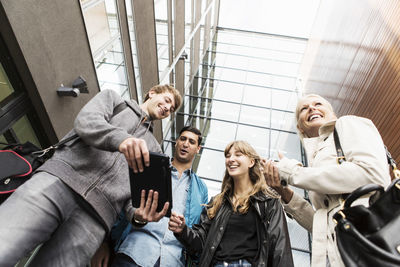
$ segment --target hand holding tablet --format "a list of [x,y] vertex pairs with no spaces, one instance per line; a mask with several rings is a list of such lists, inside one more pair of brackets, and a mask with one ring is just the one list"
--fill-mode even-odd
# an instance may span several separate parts
[[[172,204],[171,169],[170,164],[170,159],[167,155],[158,153],[150,152],[150,167],[145,167],[143,172],[136,173],[130,168],[129,175],[130,173],[130,182],[132,202],[133,207],[138,208],[137,213],[137,217],[135,219],[146,221],[158,221],[162,216],[160,218],[158,213],[162,213],[166,202],[169,202],[166,215],[169,218],[171,214]],[[150,216],[151,218],[145,218],[142,216]]]

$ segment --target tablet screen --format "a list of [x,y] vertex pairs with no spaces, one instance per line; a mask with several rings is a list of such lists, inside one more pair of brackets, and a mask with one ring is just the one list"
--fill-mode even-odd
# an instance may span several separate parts
[[171,174],[170,159],[167,155],[159,153],[150,152],[150,167],[145,167],[143,172],[139,173],[134,173],[131,167],[129,171],[130,177],[130,181],[132,204],[135,208],[140,207],[141,192],[143,189],[146,190],[146,200],[149,190],[157,191],[159,194],[158,204],[157,208],[157,212],[160,212],[164,206],[164,203],[168,201],[170,204],[166,216],[170,217],[172,206],[172,197]]

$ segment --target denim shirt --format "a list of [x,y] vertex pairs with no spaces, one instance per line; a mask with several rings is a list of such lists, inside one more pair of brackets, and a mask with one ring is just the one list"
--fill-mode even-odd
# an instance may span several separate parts
[[[182,246],[179,241],[175,238],[172,232],[168,230],[168,226],[169,218],[165,217],[158,222],[149,223],[142,228],[129,227],[131,230],[117,250],[118,253],[123,253],[133,259],[137,264],[145,267],[149,266],[153,267],[160,257],[160,266],[184,266],[182,255]],[[207,188],[204,183],[194,173],[189,170],[183,172],[181,178],[178,178],[178,172],[173,166],[171,175],[173,196],[173,211],[185,215],[185,219],[188,225],[198,222],[202,208],[201,204],[206,204],[208,200],[208,195]],[[121,239],[125,238],[122,235]]]

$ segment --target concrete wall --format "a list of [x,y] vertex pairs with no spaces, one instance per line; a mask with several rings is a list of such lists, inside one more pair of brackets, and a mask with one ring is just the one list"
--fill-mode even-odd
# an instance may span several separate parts
[[[33,81],[33,86],[27,86],[28,93],[45,127],[54,127],[46,130],[49,132],[53,131],[59,139],[72,128],[74,118],[85,103],[99,91],[99,86],[97,80],[79,0],[0,0],[1,5],[5,12],[13,36],[8,34],[5,41],[7,42],[12,54],[16,55],[15,61],[26,61],[27,72],[22,74],[24,80],[29,80]],[[68,97],[59,97],[56,92],[57,88],[62,84],[69,87],[80,74],[86,79],[90,94],[81,94],[78,98]],[[12,38],[19,47],[13,46]],[[20,50],[19,54],[12,50]],[[50,120],[50,124],[45,121]]]

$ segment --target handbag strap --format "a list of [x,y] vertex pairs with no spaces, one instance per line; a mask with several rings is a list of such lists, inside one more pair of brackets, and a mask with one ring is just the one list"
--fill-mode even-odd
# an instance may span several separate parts
[[388,164],[391,166],[392,170],[393,173],[396,179],[399,179],[400,177],[400,171],[397,167],[397,165],[395,161],[388,150],[386,146],[385,147],[386,154],[387,156]]
[[[76,134],[74,134],[70,136],[47,148],[42,150],[33,152],[32,154],[36,155],[39,157],[41,157],[47,154],[51,151],[53,151],[63,146],[67,143],[73,140],[78,139],[80,138],[78,134],[74,133]],[[114,109],[112,117],[118,114],[128,107],[128,105],[125,100],[123,102],[117,105]]]
[[339,165],[343,163],[346,159],[342,149],[341,146],[340,142],[336,128],[335,126],[334,128],[334,140],[337,156],[337,161]]
[[[336,128],[335,126],[333,134],[334,136],[334,140],[337,156],[337,160],[338,164],[342,164],[346,159],[342,149],[341,146],[338,134]],[[397,165],[395,161],[388,150],[386,146],[384,146],[388,163],[391,167],[393,173],[396,179],[399,179],[400,177],[400,170],[398,170]]]

